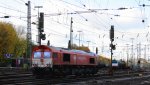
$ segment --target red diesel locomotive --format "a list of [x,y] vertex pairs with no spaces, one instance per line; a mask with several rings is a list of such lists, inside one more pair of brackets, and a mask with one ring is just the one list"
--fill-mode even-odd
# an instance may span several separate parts
[[97,73],[98,69],[97,68],[97,55],[95,53],[87,52],[79,50],[71,50],[55,47],[54,47],[43,45],[39,46],[35,46],[32,51],[32,59],[31,57],[32,63],[32,71],[36,76],[45,75],[74,75],[89,74],[93,74]]

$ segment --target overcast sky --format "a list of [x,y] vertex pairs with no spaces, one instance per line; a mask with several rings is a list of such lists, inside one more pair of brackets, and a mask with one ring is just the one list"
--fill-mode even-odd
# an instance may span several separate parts
[[[128,51],[129,55],[132,55],[132,51],[131,47],[132,43],[132,39],[130,38],[133,38],[133,51],[135,56],[140,55],[138,54],[137,53],[138,49],[137,44],[141,43],[141,57],[144,57],[145,51],[147,59],[149,56],[149,49],[150,37],[149,32],[150,28],[150,11],[149,13],[150,7],[150,1],[148,0],[30,0],[32,9],[31,8],[32,22],[37,22],[37,16],[38,12],[36,7],[34,6],[42,6],[44,7],[39,9],[40,12],[44,12],[45,15],[44,20],[44,24],[45,24],[44,28],[46,36],[46,40],[41,42],[43,43],[41,44],[46,44],[49,39],[52,46],[61,47],[67,47],[69,38],[70,24],[70,20],[72,16],[73,20],[73,43],[79,45],[79,32],[77,31],[81,31],[80,36],[81,38],[80,45],[88,46],[88,44],[91,51],[95,52],[95,48],[98,47],[99,51],[99,54],[101,54],[105,55],[109,57],[110,55],[110,50],[109,46],[110,42],[109,36],[109,32],[111,25],[114,25],[115,33],[115,41],[112,43],[116,44],[116,49],[114,52],[114,58],[121,59],[121,58],[126,59],[127,49],[127,44],[129,44],[128,47]],[[25,4],[29,0],[0,0],[0,16],[2,17],[6,15],[8,15],[12,17],[7,19],[1,17],[1,21],[11,22],[12,23],[17,26],[23,26],[26,28],[27,23],[26,21],[27,11],[27,7]],[[37,30],[37,26],[33,25],[32,26],[32,41],[37,44],[36,41]],[[145,44],[146,46],[146,52],[145,49]],[[87,41],[89,41],[89,45],[88,42]],[[142,5],[144,4],[145,6]]]

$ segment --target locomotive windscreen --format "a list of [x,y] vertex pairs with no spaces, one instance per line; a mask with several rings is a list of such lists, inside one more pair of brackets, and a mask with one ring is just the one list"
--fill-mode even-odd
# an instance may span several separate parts
[[51,53],[49,52],[44,52],[44,58],[50,58]]
[[41,52],[34,52],[34,58],[41,58]]

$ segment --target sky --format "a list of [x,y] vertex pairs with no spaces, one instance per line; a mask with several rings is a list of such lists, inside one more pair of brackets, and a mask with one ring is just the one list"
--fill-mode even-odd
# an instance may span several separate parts
[[[122,59],[126,60],[127,58],[127,54],[129,54],[129,58],[133,58],[132,57],[133,54],[134,58],[140,57],[144,58],[149,59],[150,55],[149,52],[150,34],[149,36],[150,24],[150,11],[149,13],[150,7],[150,0],[30,0],[31,4],[31,22],[33,22],[37,23],[37,21],[38,9],[34,7],[37,6],[43,6],[43,8],[39,8],[39,12],[44,12],[44,32],[46,35],[46,40],[42,41],[42,44],[46,45],[49,39],[52,46],[61,47],[67,47],[70,34],[70,23],[71,17],[73,18],[73,22],[72,26],[73,32],[73,43],[79,45],[79,35],[80,37],[80,45],[89,46],[90,50],[95,53],[95,48],[98,47],[98,54],[107,56],[109,59],[110,55],[110,49],[109,44],[110,46],[109,32],[112,24],[113,25],[114,25],[115,34],[115,38],[113,44],[116,45],[116,50],[112,51],[114,52],[113,57],[115,59]],[[9,22],[15,25],[16,26],[22,26],[27,29],[27,6],[24,4],[28,2],[28,0],[0,0],[0,16],[1,16],[0,20],[2,21]],[[31,26],[32,34],[32,40],[36,45],[37,37],[37,26],[32,24]],[[6,19],[2,17],[7,15],[12,17]],[[132,51],[132,47],[133,45],[133,49]],[[79,33],[80,30],[80,35]]]

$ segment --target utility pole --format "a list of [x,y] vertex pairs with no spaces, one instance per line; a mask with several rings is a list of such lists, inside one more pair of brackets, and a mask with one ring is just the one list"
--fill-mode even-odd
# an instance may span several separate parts
[[139,44],[137,44],[137,62],[139,58]]
[[37,26],[38,32],[38,42],[36,42],[40,45],[41,45],[41,41],[40,34],[41,36],[39,25],[39,8],[43,8],[43,6],[36,6],[34,7],[38,9],[38,22]]
[[83,31],[77,31],[79,32],[79,48],[80,46],[80,36],[81,34],[80,33]]
[[73,37],[72,39],[73,35],[72,33],[73,33],[72,25],[73,21],[71,16],[71,20],[70,29],[70,49],[72,49],[73,41]]
[[130,44],[126,44],[127,46],[127,67],[128,65],[128,61],[129,55],[128,51],[129,53],[128,49],[128,45]]
[[103,55],[104,49],[104,42],[102,40],[102,44],[101,51]]
[[[27,4],[26,2],[27,10],[27,53],[26,58],[29,57],[30,59],[31,55],[32,43],[31,27],[31,5],[29,0]],[[31,67],[31,63],[30,61],[30,65]]]
[[139,44],[139,60],[141,57],[141,41]]
[[132,52],[131,61],[131,65],[133,69],[133,42],[134,38],[131,38],[132,42],[131,49],[132,47],[132,51],[131,54]]
[[110,62],[111,60],[110,65],[110,74],[113,75],[113,72],[112,63],[113,51],[112,47],[113,43],[112,39],[111,42],[111,58]]
[[88,45],[88,49],[89,47],[89,45],[90,41],[87,41]]
[[146,46],[145,44],[145,48],[144,52],[145,50],[144,55],[144,59],[147,60],[146,57]]
[[[150,44],[148,44],[148,48],[147,52],[149,53],[149,52],[149,48]],[[149,55],[148,53],[147,61],[148,60],[149,62]]]

